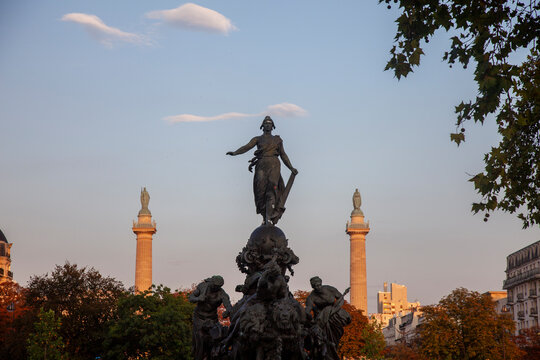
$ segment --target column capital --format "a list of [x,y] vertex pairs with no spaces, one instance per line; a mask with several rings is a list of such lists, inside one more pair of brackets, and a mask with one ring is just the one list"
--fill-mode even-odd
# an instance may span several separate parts
[[370,232],[369,222],[367,223],[351,223],[347,222],[346,229],[346,233],[351,236],[352,235],[366,235]]

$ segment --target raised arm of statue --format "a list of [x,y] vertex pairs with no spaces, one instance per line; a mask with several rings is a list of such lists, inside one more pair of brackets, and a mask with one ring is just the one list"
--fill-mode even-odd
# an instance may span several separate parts
[[253,137],[248,144],[247,144],[241,147],[235,151],[230,151],[225,154],[233,156],[237,155],[242,154],[250,150],[257,145],[258,137]]

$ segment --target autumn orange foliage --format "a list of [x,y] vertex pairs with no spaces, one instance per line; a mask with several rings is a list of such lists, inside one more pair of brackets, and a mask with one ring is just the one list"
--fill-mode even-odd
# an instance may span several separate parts
[[519,348],[523,351],[523,357],[519,360],[535,360],[540,359],[540,327],[533,327],[535,328],[523,329],[521,330],[519,335],[516,338],[516,342]]
[[510,316],[498,314],[495,309],[495,304],[488,294],[482,294],[462,288],[457,288],[435,305],[421,307],[425,318],[419,329],[420,352],[427,358],[434,359],[442,358],[451,359],[488,359],[492,360],[517,359],[521,358],[522,352],[517,346],[513,337],[515,325]]
[[381,330],[377,324],[369,322],[368,318],[361,311],[345,301],[343,308],[351,314],[352,323],[346,327],[338,348],[338,352],[341,358],[354,359],[366,358],[373,359],[377,359],[381,358],[385,345],[384,337]]
[[389,346],[384,350],[385,359],[402,360],[426,360],[420,353],[416,345],[414,344],[398,343],[393,346]]
[[[5,337],[7,332],[13,330],[13,323],[31,308],[25,303],[24,294],[24,288],[23,288],[15,282],[7,281],[0,284],[0,337]],[[11,312],[8,308],[13,309]]]
[[[26,341],[29,333],[33,331],[33,323],[35,319],[34,309],[25,302],[25,289],[14,282],[8,281],[0,284],[0,358],[26,358]],[[8,305],[10,309],[15,309],[12,311],[8,310]]]

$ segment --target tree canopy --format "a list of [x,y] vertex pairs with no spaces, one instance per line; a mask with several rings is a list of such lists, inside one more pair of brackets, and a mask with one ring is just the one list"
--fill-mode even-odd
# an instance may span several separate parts
[[509,316],[497,314],[494,302],[488,294],[482,294],[462,288],[458,288],[444,298],[436,305],[423,307],[424,320],[419,329],[420,352],[428,359],[467,360],[489,360],[518,359],[521,352],[514,341],[513,336],[515,325],[513,321]]
[[411,344],[405,343],[398,343],[392,346],[388,346],[384,351],[385,359],[402,360],[426,360],[420,353],[417,346],[417,342]]
[[485,212],[485,222],[491,212],[497,209],[511,213],[518,213],[524,228],[540,223],[540,124],[540,21],[538,14],[540,7],[539,0],[512,0],[508,1],[492,0],[378,0],[391,8],[393,3],[399,6],[401,14],[396,20],[397,28],[395,43],[390,52],[391,57],[384,70],[392,70],[398,79],[408,76],[415,66],[419,66],[424,52],[422,48],[434,35],[436,31],[442,29],[448,32],[451,44],[442,57],[451,67],[456,62],[467,68],[471,62],[475,66],[474,79],[477,84],[478,93],[475,99],[463,101],[454,108],[457,116],[455,133],[450,134],[450,138],[459,145],[465,138],[465,123],[470,120],[480,123],[492,118],[496,121],[501,140],[484,157],[485,169],[470,179],[481,198],[471,206],[473,213]]
[[380,328],[376,323],[371,323],[361,310],[360,311],[346,301],[342,307],[351,315],[352,321],[350,325],[346,326],[338,348],[338,352],[342,359],[358,359],[362,358],[373,359],[383,359],[383,351],[385,347],[385,342],[384,337]]
[[7,281],[0,283],[0,341],[9,335],[7,334],[13,329],[15,320],[22,316],[29,308],[26,303],[24,297],[24,289],[16,283],[11,281]]
[[107,358],[112,359],[175,359],[191,359],[192,328],[191,321],[194,305],[188,302],[182,295],[172,294],[168,288],[160,286],[140,294],[131,294],[119,300],[118,308],[118,319],[111,324],[106,342]]
[[25,289],[16,283],[11,281],[0,282],[0,354],[11,359],[27,359],[26,342],[28,336],[34,329],[34,323],[36,320],[36,311],[25,302]]
[[535,360],[540,359],[540,327],[539,326],[531,328],[525,329],[521,329],[517,337],[516,342],[520,348],[524,353],[520,360]]
[[66,350],[69,355],[70,359],[85,359],[94,358],[103,353],[103,343],[107,330],[106,326],[109,321],[115,318],[117,302],[124,293],[123,285],[118,281],[109,277],[103,277],[96,269],[84,267],[80,268],[75,264],[66,263],[62,266],[57,265],[52,273],[41,276],[32,276],[28,284],[26,298],[27,303],[37,308],[42,307],[46,310],[52,310],[60,317],[61,323],[60,333],[66,344]]

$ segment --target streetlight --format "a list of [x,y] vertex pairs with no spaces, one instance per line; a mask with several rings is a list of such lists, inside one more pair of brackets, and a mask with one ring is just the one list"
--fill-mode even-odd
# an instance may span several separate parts
[[13,327],[14,318],[15,304],[16,303],[12,302],[6,307],[7,311],[12,313],[12,325]]

